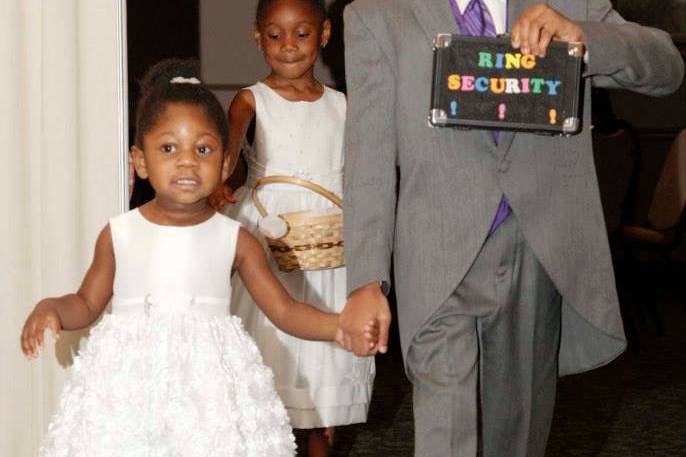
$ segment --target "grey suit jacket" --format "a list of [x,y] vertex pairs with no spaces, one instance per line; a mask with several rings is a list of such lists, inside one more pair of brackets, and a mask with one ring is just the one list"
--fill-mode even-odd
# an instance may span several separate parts
[[[569,18],[580,22],[586,36],[590,59],[585,72],[585,94],[582,133],[571,137],[552,137],[523,133],[503,133],[497,148],[489,132],[428,128],[427,121],[431,86],[432,40],[436,33],[457,31],[448,0],[356,0],[345,9],[345,53],[349,103],[345,142],[345,240],[349,292],[374,280],[390,282],[390,263],[393,255],[402,347],[405,356],[411,340],[424,321],[458,286],[483,244],[502,195],[506,195],[526,239],[563,297],[560,374],[580,372],[606,363],[622,352],[625,343],[592,153],[590,122],[590,85],[625,88],[652,95],[668,94],[679,86],[683,73],[683,62],[667,33],[624,21],[606,0],[554,0],[547,3]],[[532,1],[510,0],[508,15],[510,25]]]

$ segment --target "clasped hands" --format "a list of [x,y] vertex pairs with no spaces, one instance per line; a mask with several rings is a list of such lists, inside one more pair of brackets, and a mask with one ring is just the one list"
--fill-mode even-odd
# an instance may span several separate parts
[[341,313],[339,319],[339,330],[336,341],[345,349],[354,353],[359,356],[370,356],[379,353],[386,353],[388,346],[388,332],[391,320],[391,315],[387,299],[381,290],[380,285],[375,282],[361,287],[351,293],[344,309]]

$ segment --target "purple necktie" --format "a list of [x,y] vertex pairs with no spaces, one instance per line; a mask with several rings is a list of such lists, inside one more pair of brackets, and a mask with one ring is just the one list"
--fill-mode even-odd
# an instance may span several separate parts
[[[471,0],[462,14],[460,11],[455,0],[450,0],[451,7],[456,21],[463,35],[494,37],[496,36],[496,29],[491,15],[487,7],[482,0]],[[502,223],[507,218],[511,211],[507,198],[503,195],[490,229],[489,234],[493,233]],[[492,132],[494,139],[497,145],[499,138],[499,131]]]

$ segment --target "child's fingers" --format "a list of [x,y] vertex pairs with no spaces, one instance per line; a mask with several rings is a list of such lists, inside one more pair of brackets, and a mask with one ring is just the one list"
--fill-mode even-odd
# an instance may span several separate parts
[[22,351],[26,356],[30,356],[31,349],[29,344],[27,331],[26,327],[24,327],[20,339],[20,343]]
[[51,331],[55,342],[59,339],[61,330],[61,326],[57,319],[52,318],[54,319],[50,319],[49,326],[49,327]]
[[224,204],[224,203],[223,199],[219,196],[212,194],[209,198],[210,206],[217,211],[219,211],[223,208]]
[[379,321],[376,319],[372,319],[364,326],[365,330],[374,330],[378,331],[380,327]]
[[35,331],[35,336],[37,340],[38,348],[42,350],[44,347],[44,332],[46,327],[43,322],[41,325],[37,325]]
[[380,332],[378,328],[373,328],[367,329],[367,327],[364,331],[364,335],[368,338],[372,337],[375,339],[377,339],[379,335]]
[[35,335],[35,323],[29,323],[25,329],[23,335],[22,346],[27,357],[31,358],[35,358],[37,354],[36,342]]
[[378,350],[382,353],[386,353],[388,349],[388,337],[390,322],[390,316],[383,316],[378,318],[379,326],[379,331],[380,329],[379,335]]
[[341,331],[339,336],[341,337],[337,338],[337,343],[345,350],[349,352],[353,351],[351,340],[349,336],[345,335],[345,333]]
[[224,200],[229,203],[236,203],[237,201],[233,195],[233,193],[232,189],[228,186],[224,186],[223,190]]
[[379,336],[380,330],[378,326],[365,326],[364,333],[365,337],[369,340],[374,339],[372,340],[377,341]]

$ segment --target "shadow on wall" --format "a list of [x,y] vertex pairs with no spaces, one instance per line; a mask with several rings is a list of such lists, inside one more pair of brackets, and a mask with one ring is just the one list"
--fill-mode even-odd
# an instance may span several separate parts
[[[135,115],[139,94],[139,81],[151,65],[164,58],[179,57],[199,58],[199,6],[197,0],[148,0],[144,1],[130,1],[127,5],[128,80],[129,118],[129,144],[134,142]],[[149,201],[155,195],[148,182],[137,178],[130,201],[130,207],[135,208]],[[173,30],[175,33],[154,33],[155,30]]]
[[328,17],[332,24],[332,35],[328,46],[322,52],[322,62],[330,69],[332,78],[337,89],[345,92],[344,46],[343,33],[344,35],[343,12],[346,5],[354,0],[336,0],[329,2],[328,11]]
[[627,20],[662,29],[674,35],[686,35],[686,0],[614,0],[613,3],[622,16]]

